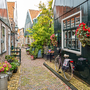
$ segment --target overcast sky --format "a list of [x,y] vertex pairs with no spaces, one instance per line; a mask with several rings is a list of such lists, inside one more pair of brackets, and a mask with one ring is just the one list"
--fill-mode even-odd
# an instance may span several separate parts
[[38,10],[38,7],[37,7],[40,1],[44,2],[46,5],[48,0],[7,0],[7,2],[10,1],[17,1],[17,5],[18,17],[18,25],[19,29],[22,28],[24,28],[26,16],[27,10],[30,9]]

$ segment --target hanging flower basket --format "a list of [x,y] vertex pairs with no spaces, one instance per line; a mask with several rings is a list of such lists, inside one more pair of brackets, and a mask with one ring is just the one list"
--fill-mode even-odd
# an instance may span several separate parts
[[80,41],[83,47],[87,46],[85,45],[90,45],[90,26],[89,28],[86,24],[82,22],[82,23],[79,24],[79,26],[76,31],[75,34]]
[[51,42],[53,45],[53,46],[57,46],[57,36],[56,38],[55,34],[53,34],[50,36]]

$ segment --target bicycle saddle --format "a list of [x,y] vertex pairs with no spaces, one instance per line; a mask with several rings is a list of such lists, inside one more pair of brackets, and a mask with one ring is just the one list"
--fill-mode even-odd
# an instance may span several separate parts
[[65,54],[64,54],[65,59],[67,57],[68,59],[69,55]]

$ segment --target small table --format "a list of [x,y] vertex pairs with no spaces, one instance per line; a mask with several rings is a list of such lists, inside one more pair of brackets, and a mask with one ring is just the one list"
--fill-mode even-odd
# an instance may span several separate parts
[[50,63],[51,61],[51,54],[55,53],[53,52],[55,51],[48,51],[49,54],[50,52]]

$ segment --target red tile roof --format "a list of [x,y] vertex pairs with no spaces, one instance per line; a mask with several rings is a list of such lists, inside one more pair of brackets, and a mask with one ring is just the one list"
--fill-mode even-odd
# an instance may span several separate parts
[[41,11],[37,10],[33,10],[29,9],[29,14],[30,12],[31,18],[32,20],[38,16]]
[[14,12],[15,2],[7,2],[8,12],[9,18],[14,18]]
[[7,10],[5,9],[0,9],[0,16],[3,17],[7,17]]

